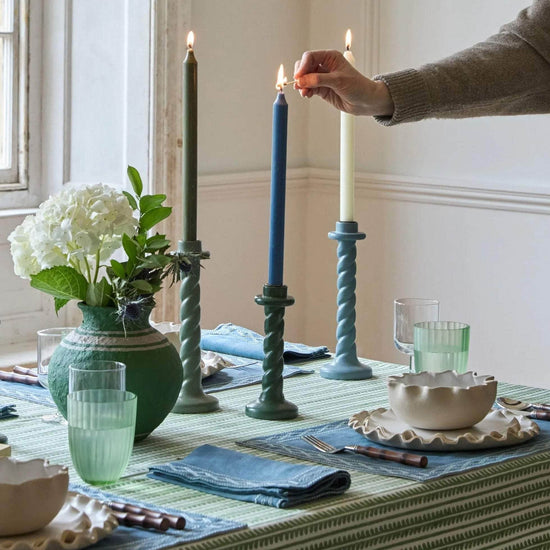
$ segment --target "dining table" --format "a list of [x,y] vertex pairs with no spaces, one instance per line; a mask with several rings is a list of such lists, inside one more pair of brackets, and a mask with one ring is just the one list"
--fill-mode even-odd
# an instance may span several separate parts
[[[464,471],[422,480],[357,470],[350,463],[351,485],[347,492],[287,508],[280,508],[236,500],[155,480],[147,476],[150,467],[184,458],[200,445],[208,444],[290,463],[316,465],[319,452],[314,449],[302,452],[300,458],[246,443],[266,436],[313,430],[317,427],[345,421],[358,412],[388,406],[387,376],[408,372],[408,367],[374,360],[363,359],[373,370],[373,377],[365,380],[336,380],[323,378],[318,372],[331,358],[327,357],[302,364],[314,372],[284,379],[284,396],[299,407],[298,417],[291,420],[264,420],[247,417],[244,406],[258,398],[261,388],[258,383],[217,392],[220,410],[202,414],[171,414],[146,439],[135,444],[129,465],[120,481],[101,489],[119,497],[190,514],[227,521],[229,527],[221,532],[203,534],[185,541],[170,537],[170,531],[153,548],[184,548],[188,550],[226,549],[411,549],[550,548],[550,450],[541,450],[522,456],[516,456]],[[24,394],[15,391],[20,384],[3,382],[0,403],[14,403],[20,416],[0,422],[0,431],[8,436],[14,458],[25,460],[40,457],[53,463],[68,465],[71,484],[84,486],[72,466],[65,423],[42,420],[53,412],[51,406],[25,398]],[[498,393],[533,402],[550,402],[550,390],[499,382]]]

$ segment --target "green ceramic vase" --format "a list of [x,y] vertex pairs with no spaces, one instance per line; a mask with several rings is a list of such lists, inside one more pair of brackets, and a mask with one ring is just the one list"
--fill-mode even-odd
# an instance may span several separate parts
[[123,324],[117,317],[115,308],[105,307],[95,307],[79,304],[83,317],[82,325],[67,336],[58,347],[51,358],[48,374],[48,384],[53,399],[62,415],[66,418],[68,385],[68,366],[73,363],[81,363],[87,360],[114,360],[126,364],[126,386],[128,391],[135,393],[138,397],[135,439],[140,440],[145,438],[164,420],[175,404],[180,391],[183,379],[182,363],[178,351],[160,332],[149,325],[150,307],[142,308],[137,319]]

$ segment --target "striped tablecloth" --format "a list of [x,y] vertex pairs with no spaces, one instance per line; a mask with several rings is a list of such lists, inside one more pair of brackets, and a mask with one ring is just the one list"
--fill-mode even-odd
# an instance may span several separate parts
[[[437,480],[422,482],[352,471],[352,486],[345,495],[321,500],[292,509],[279,509],[226,499],[150,480],[144,476],[148,466],[184,457],[194,448],[206,442],[228,448],[243,451],[234,441],[275,433],[316,426],[348,417],[355,412],[388,405],[385,379],[388,375],[404,372],[406,367],[370,361],[375,376],[372,380],[352,381],[326,380],[315,374],[287,379],[284,384],[285,397],[299,406],[300,416],[292,421],[268,421],[248,418],[244,413],[244,406],[258,397],[260,386],[249,386],[218,393],[221,411],[200,415],[171,415],[150,437],[136,445],[126,476],[107,490],[114,493],[159,505],[247,523],[250,528],[186,544],[184,549],[327,549],[382,548],[405,549],[468,549],[472,548],[521,549],[550,549],[550,452],[520,458]],[[65,426],[41,422],[40,415],[51,413],[51,408],[15,399],[20,418],[1,422],[0,429],[10,438],[15,458],[45,457],[52,462],[70,465]],[[500,383],[499,394],[550,402],[550,391]],[[293,462],[298,460],[256,450],[246,450],[258,455]],[[322,360],[306,365],[317,369],[324,364]],[[79,483],[79,478],[70,467],[71,480]]]

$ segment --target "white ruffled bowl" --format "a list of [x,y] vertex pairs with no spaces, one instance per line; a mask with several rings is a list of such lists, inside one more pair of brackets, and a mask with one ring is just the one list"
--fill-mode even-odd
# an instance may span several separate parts
[[455,371],[445,371],[441,372],[432,372],[410,373],[388,377],[388,392],[390,407],[398,418],[412,427],[433,430],[449,430],[467,428],[481,421],[487,414],[493,405],[497,390],[497,383],[493,376],[487,375],[478,376],[471,372],[459,374]]
[[36,459],[28,461],[19,461],[8,457],[0,459],[0,537],[23,534],[40,529],[49,523],[58,513],[64,504],[67,494],[69,477],[67,467],[59,465],[51,465],[43,459]]

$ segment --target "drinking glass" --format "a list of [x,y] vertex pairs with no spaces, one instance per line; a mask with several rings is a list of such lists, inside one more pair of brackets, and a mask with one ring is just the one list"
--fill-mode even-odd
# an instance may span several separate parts
[[459,373],[466,373],[469,350],[470,328],[468,324],[454,321],[417,322],[414,327],[414,345],[415,371],[420,372],[424,371],[439,372],[447,370],[453,370]]
[[399,351],[409,356],[409,369],[412,373],[413,368],[414,350],[414,324],[421,321],[437,321],[439,318],[439,301],[434,299],[410,298],[401,298],[394,300],[394,344]]
[[76,328],[73,327],[58,327],[54,328],[49,328],[37,331],[37,373],[40,384],[44,387],[48,389],[48,368],[51,357],[57,347],[63,339],[66,336]]
[[[44,329],[37,331],[37,369],[38,381],[44,388],[48,389],[48,372],[50,359],[57,347],[63,339],[75,329],[75,327],[57,327]],[[55,414],[44,415],[41,417],[44,422],[61,423],[66,423],[63,417],[57,410]]]
[[125,365],[114,361],[91,361],[69,366],[69,391],[67,402],[69,444],[72,461],[76,471],[85,482],[94,485],[103,485],[115,482],[121,477],[127,466],[133,447],[137,408],[137,396],[130,392],[125,391]]

